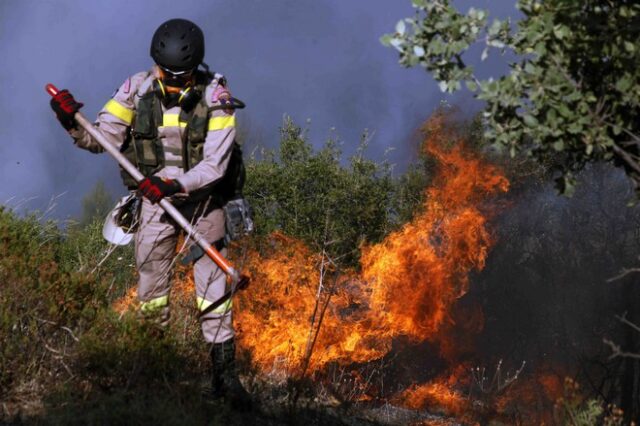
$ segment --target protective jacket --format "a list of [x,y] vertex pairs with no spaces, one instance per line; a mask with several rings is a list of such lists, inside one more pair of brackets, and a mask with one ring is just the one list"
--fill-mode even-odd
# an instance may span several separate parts
[[[186,113],[179,105],[168,108],[160,100],[154,70],[136,74],[125,81],[101,110],[95,124],[107,139],[133,161],[145,176],[153,175],[177,180],[188,194],[187,200],[203,201],[202,194],[207,201],[202,203],[186,203],[186,205],[214,205],[208,209],[194,215],[195,229],[209,241],[218,241],[225,236],[225,218],[221,206],[210,202],[209,194],[225,189],[227,171],[233,164],[230,158],[239,155],[234,147],[235,116],[221,108],[220,96],[228,93],[221,75],[196,83],[203,94],[201,101]],[[162,220],[163,209],[143,198],[138,229],[135,235],[136,266],[139,274],[138,293],[141,312],[146,316],[158,318],[161,323],[167,323],[169,316],[170,275],[178,239],[176,227]],[[225,273],[205,255],[194,263],[197,307],[203,312],[200,318],[202,331],[206,341],[217,343],[228,341],[234,336],[231,314],[232,300],[209,312],[207,308],[225,292]],[[96,153],[104,151],[82,128],[69,131],[78,146]],[[135,187],[135,182],[123,171],[126,186]],[[219,251],[226,257],[226,247]]]
[[[135,74],[124,82],[101,110],[95,124],[105,137],[133,161],[145,176],[153,175],[178,180],[188,194],[194,197],[199,196],[224,175],[234,151],[235,125],[235,114],[214,107],[221,106],[220,97],[228,93],[223,77],[217,73],[210,81],[200,82],[203,95],[201,101],[187,114],[179,105],[167,109],[159,99],[154,83],[158,76],[155,70]],[[104,151],[82,127],[70,131],[77,145],[94,153]],[[128,187],[135,188],[135,182],[123,171],[123,179]]]

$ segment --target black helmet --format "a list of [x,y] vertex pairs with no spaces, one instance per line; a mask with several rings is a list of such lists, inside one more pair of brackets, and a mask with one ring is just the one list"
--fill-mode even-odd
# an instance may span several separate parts
[[183,19],[172,19],[160,25],[153,35],[150,51],[151,56],[158,65],[168,70],[176,72],[190,71],[198,67],[204,57],[204,38],[202,30],[195,24],[190,21]]

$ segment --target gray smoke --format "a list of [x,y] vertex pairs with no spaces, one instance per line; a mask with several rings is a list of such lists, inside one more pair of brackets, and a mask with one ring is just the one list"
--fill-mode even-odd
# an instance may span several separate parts
[[[0,5],[0,83],[3,99],[0,109],[0,156],[1,168],[0,203],[15,206],[18,201],[37,197],[27,206],[43,208],[51,197],[62,193],[54,216],[65,217],[79,213],[82,196],[101,178],[115,195],[122,192],[116,165],[106,155],[96,156],[75,148],[52,114],[44,87],[49,82],[68,89],[85,105],[83,112],[92,119],[118,86],[131,74],[149,68],[152,64],[148,51],[151,35],[161,22],[174,17],[190,18],[204,29],[207,47],[206,60],[213,69],[226,75],[234,94],[248,103],[248,109],[240,113],[253,137],[246,143],[249,151],[257,145],[276,146],[283,114],[290,114],[298,124],[305,124],[310,118],[311,138],[315,145],[321,145],[328,136],[340,137],[346,155],[353,152],[364,129],[374,132],[369,155],[380,160],[388,148],[395,149],[387,158],[401,169],[414,158],[416,146],[411,140],[417,126],[444,98],[430,76],[421,69],[403,69],[397,64],[397,53],[380,45],[379,36],[393,30],[396,20],[414,14],[409,0],[323,1],[300,0],[179,2],[165,0],[150,2],[116,0],[107,2],[11,0],[1,0]],[[516,14],[512,1],[459,1],[464,11],[470,6],[493,9],[497,15]],[[489,65],[490,69],[504,69],[502,65]],[[466,99],[467,94],[452,99]]]

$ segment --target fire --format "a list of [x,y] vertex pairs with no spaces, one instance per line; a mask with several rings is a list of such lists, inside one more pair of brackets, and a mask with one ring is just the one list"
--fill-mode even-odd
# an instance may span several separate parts
[[492,240],[482,206],[491,196],[508,190],[509,183],[496,167],[486,163],[464,147],[464,143],[446,130],[445,117],[439,113],[427,122],[425,148],[440,164],[433,186],[427,189],[423,211],[401,229],[391,234],[381,243],[363,248],[360,274],[344,270],[337,283],[320,282],[322,258],[294,239],[278,234],[271,237],[272,248],[266,257],[257,252],[251,253],[249,269],[253,275],[253,288],[239,297],[238,312],[239,339],[242,347],[248,349],[254,362],[262,371],[271,372],[285,368],[287,372],[300,368],[314,338],[319,313],[325,300],[317,290],[332,287],[332,294],[313,350],[312,369],[320,369],[328,363],[337,362],[344,365],[380,359],[389,351],[394,337],[405,336],[415,342],[435,339],[444,324],[453,321],[450,315],[452,304],[468,290],[468,272],[483,269]]
[[465,377],[464,373],[469,370],[468,364],[460,364],[451,370],[448,375],[443,375],[435,379],[423,384],[414,384],[393,397],[394,402],[405,407],[417,410],[428,409],[431,411],[439,411],[450,416],[465,417],[465,414],[470,410],[471,402],[468,397],[462,393],[460,389],[470,386],[467,380],[461,380],[461,377]]
[[[316,370],[333,361],[346,363],[363,362],[382,357],[390,348],[390,340],[375,339],[373,328],[377,320],[371,314],[370,310],[356,307],[366,302],[364,295],[358,293],[364,286],[352,271],[347,271],[334,282],[326,279],[321,283],[320,266],[323,262],[321,255],[313,253],[299,241],[278,232],[270,236],[272,255],[266,259],[256,252],[249,255],[249,263],[245,266],[252,276],[252,286],[250,290],[239,295],[237,306],[238,318],[237,323],[240,345],[248,349],[254,363],[265,372],[284,373],[284,377],[300,368],[306,354],[311,351],[310,342],[316,340],[313,350],[313,365]],[[326,295],[318,294],[319,285],[333,288],[335,292],[326,306]],[[319,333],[315,335],[321,317],[323,322]],[[355,285],[356,289],[348,290]]]
[[[447,129],[444,115],[438,113],[425,126],[425,149],[439,163],[432,187],[426,189],[424,207],[414,219],[380,243],[362,247],[361,272],[350,270],[336,271],[322,254],[313,252],[300,241],[278,232],[268,238],[267,249],[250,249],[242,269],[250,273],[253,284],[234,299],[234,308],[239,346],[250,354],[252,363],[263,374],[284,379],[302,371],[319,371],[330,363],[346,366],[380,359],[390,351],[393,339],[403,336],[413,343],[441,340],[454,319],[451,313],[455,302],[468,291],[470,271],[482,269],[493,241],[488,228],[486,204],[495,195],[508,190],[509,183],[499,170],[465,148],[463,141]],[[408,405],[416,407],[435,401],[449,410],[459,410],[464,405],[462,397],[447,383],[433,382],[410,389],[402,398]],[[473,314],[470,329],[482,327],[483,318],[480,312]],[[189,280],[182,280],[182,290],[191,292],[192,285]],[[120,309],[129,304],[134,295],[130,295],[118,305]],[[175,286],[171,295],[174,300],[177,292]],[[447,353],[454,351],[450,344]]]
[[435,381],[425,384],[412,386],[405,390],[399,397],[401,403],[408,408],[420,410],[426,408],[434,409],[439,408],[449,415],[458,415],[465,412],[469,403],[468,399],[455,390],[447,383]]
[[362,259],[364,281],[370,283],[372,290],[372,309],[384,313],[386,322],[395,335],[404,334],[417,341],[429,339],[436,334],[448,317],[452,304],[468,290],[468,272],[473,269],[482,270],[492,241],[487,226],[487,220],[480,209],[481,202],[494,193],[508,190],[508,182],[496,168],[469,154],[461,143],[455,144],[450,149],[446,149],[443,142],[444,125],[442,116],[437,116],[426,125],[429,139],[425,145],[427,152],[439,161],[439,169],[432,187],[427,189],[425,211],[397,233],[392,234],[383,242],[364,251]]

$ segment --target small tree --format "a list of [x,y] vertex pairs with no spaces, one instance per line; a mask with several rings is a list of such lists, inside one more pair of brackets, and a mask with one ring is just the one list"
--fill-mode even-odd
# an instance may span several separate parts
[[256,227],[259,233],[267,234],[275,230],[282,230],[287,234],[301,239],[320,252],[326,244],[329,254],[343,263],[355,265],[359,255],[358,244],[364,240],[371,242],[379,241],[393,224],[394,219],[391,211],[395,190],[389,167],[386,163],[377,163],[364,157],[367,140],[365,135],[357,152],[351,159],[348,168],[341,165],[341,154],[335,141],[328,140],[319,152],[314,152],[304,130],[287,118],[283,124],[279,149],[274,151],[264,151],[262,161],[251,159],[247,165],[247,182],[245,192],[256,212]]

